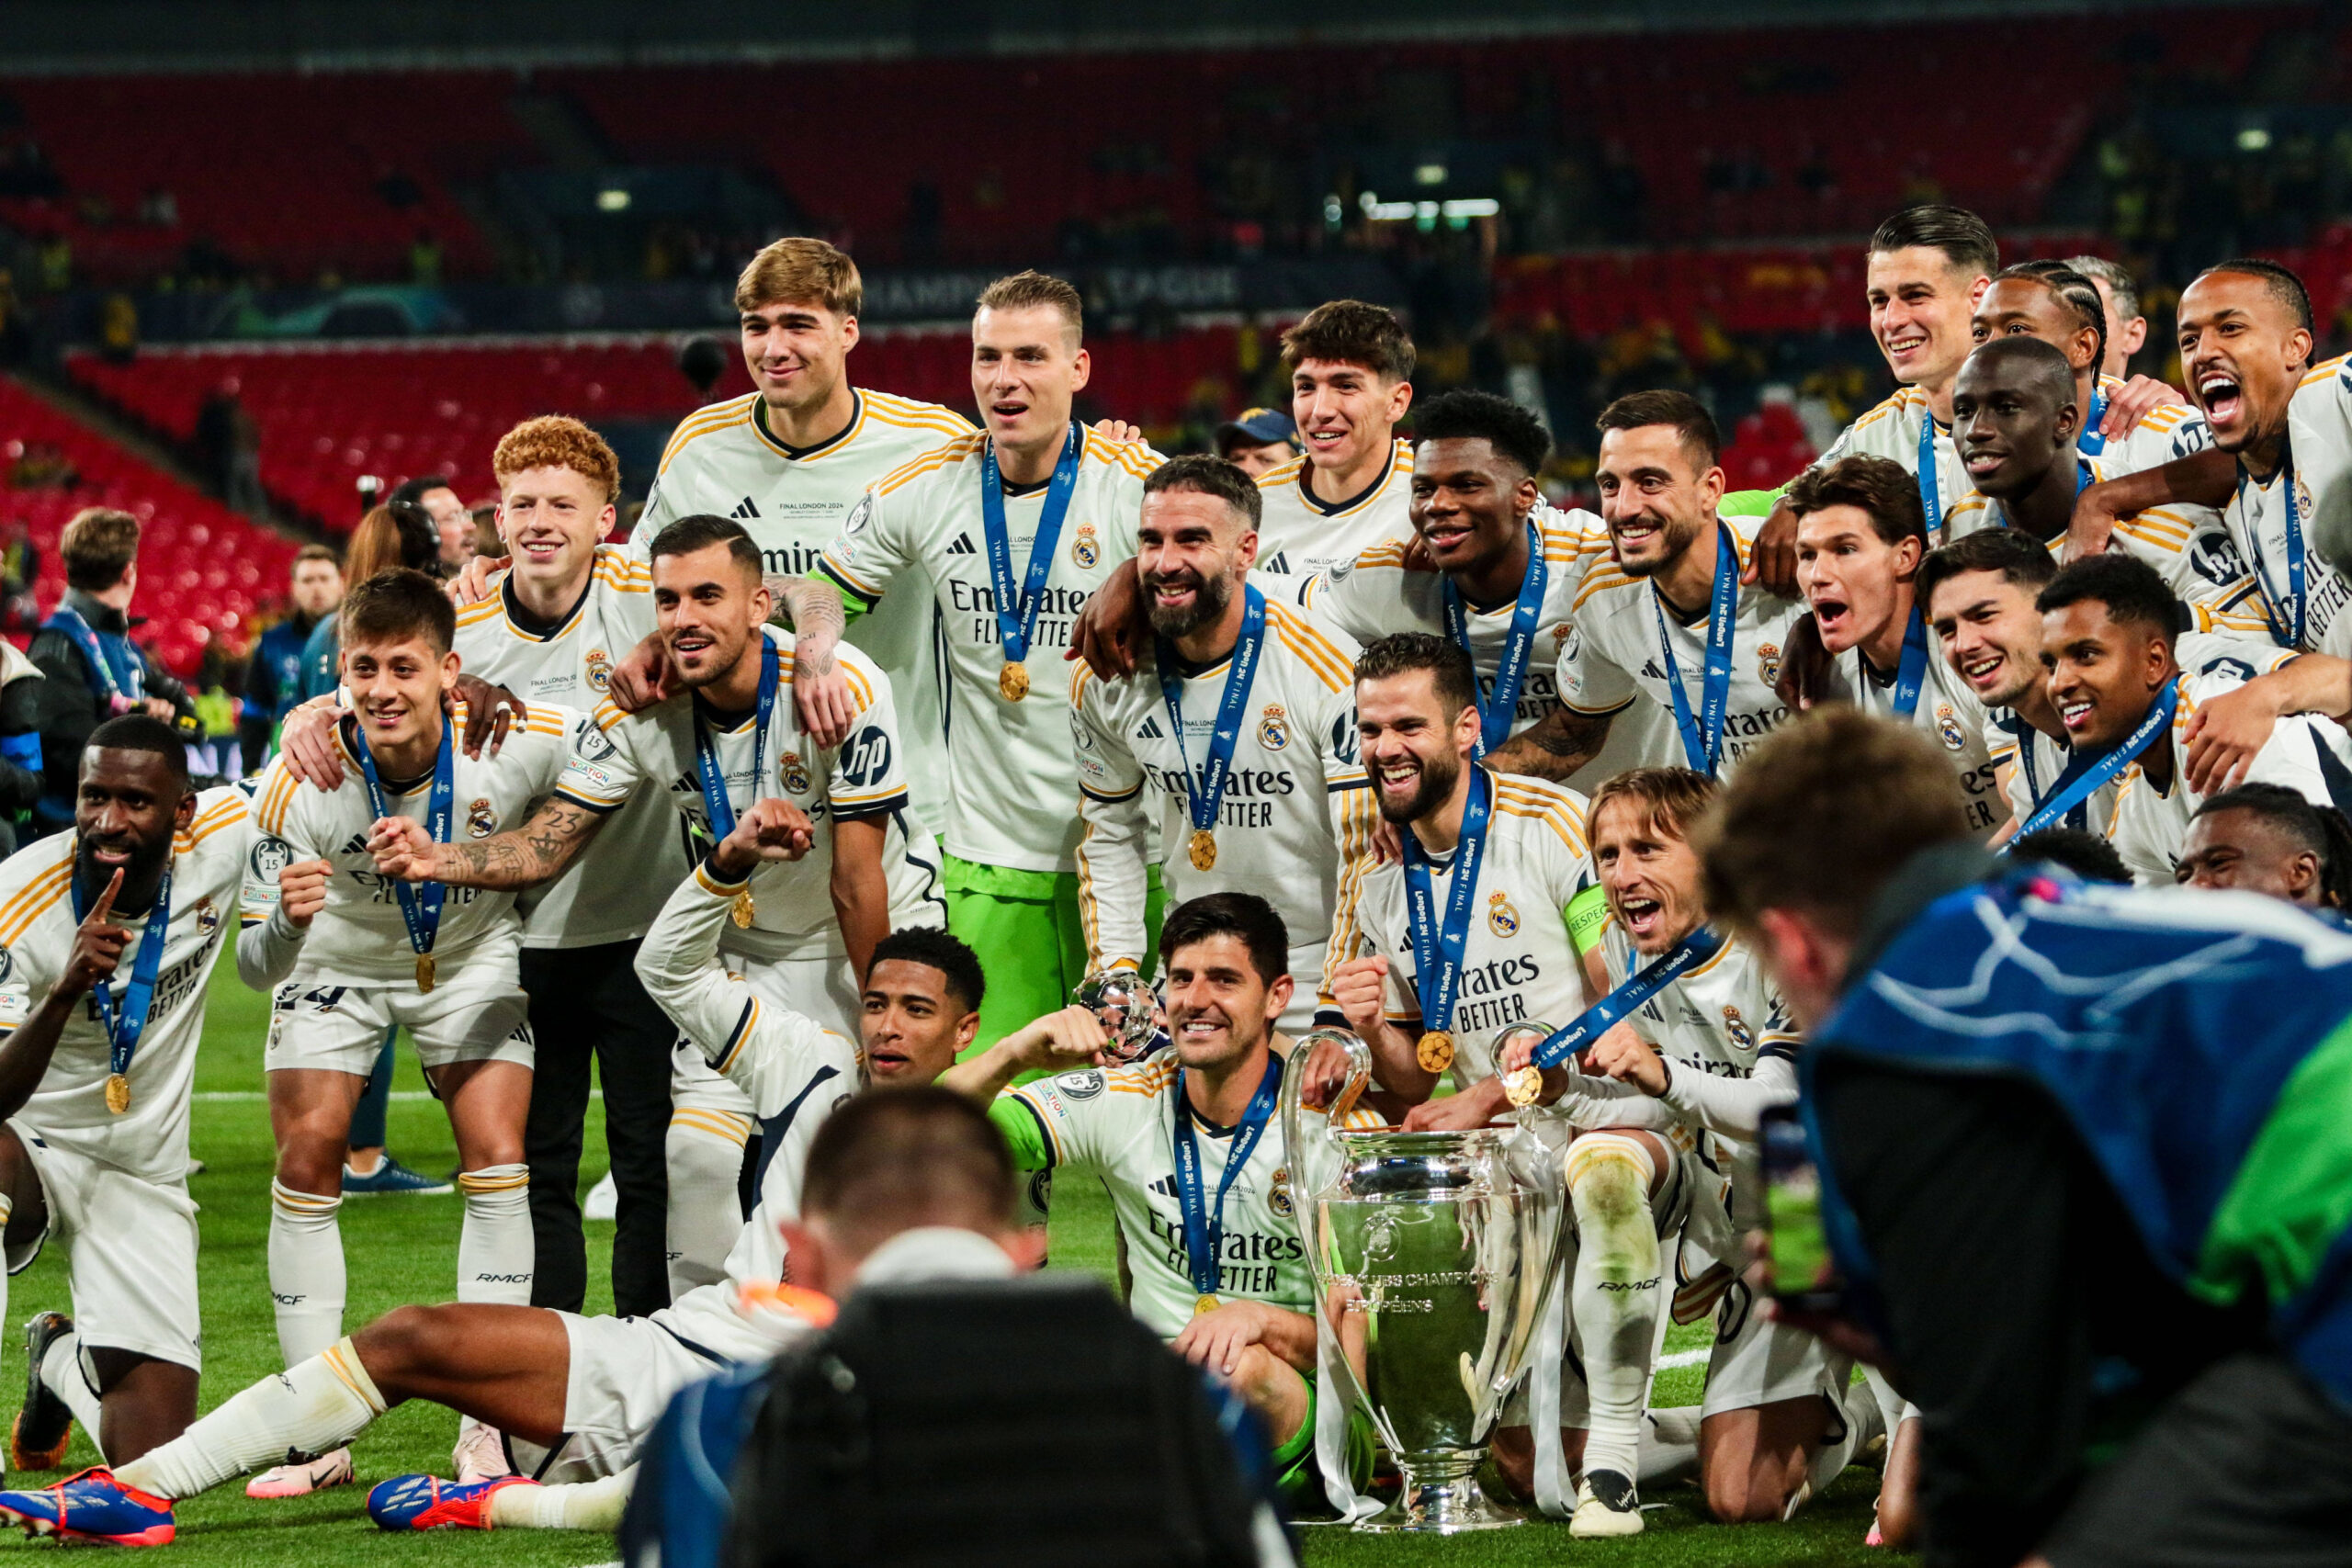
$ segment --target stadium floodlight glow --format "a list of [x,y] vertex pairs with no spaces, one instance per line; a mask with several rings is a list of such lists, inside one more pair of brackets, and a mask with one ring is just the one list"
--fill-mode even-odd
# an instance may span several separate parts
[[1432,162],[1420,164],[1415,170],[1416,183],[1424,186],[1435,186],[1444,184],[1450,172],[1442,163]]
[[632,200],[631,191],[624,187],[610,187],[599,191],[596,197],[596,206],[600,211],[617,213],[628,209]]
[[1380,202],[1368,200],[1364,208],[1367,217],[1375,221],[1402,221],[1414,220],[1418,208],[1414,201]]
[[2240,151],[2247,152],[2258,152],[2267,150],[2271,142],[2271,134],[2267,128],[2260,126],[2247,126],[2237,131],[2236,145]]
[[1328,227],[1337,228],[1341,225],[1344,216],[1344,206],[1337,193],[1327,194],[1323,206],[1323,215]]
[[1444,201],[1442,207],[1442,215],[1449,220],[1465,220],[1498,216],[1500,210],[1498,199],[1490,197],[1476,198],[1460,198]]
[[1359,208],[1368,218],[1376,217],[1382,205],[1376,194],[1368,189],[1359,194]]

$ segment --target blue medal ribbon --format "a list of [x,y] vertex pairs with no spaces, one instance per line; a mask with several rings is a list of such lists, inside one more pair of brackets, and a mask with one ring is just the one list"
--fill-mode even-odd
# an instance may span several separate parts
[[[1480,736],[1474,751],[1474,761],[1500,746],[1511,731],[1546,589],[1547,571],[1540,531],[1531,517],[1526,525],[1530,564],[1518,596],[1493,684],[1479,708]],[[1466,607],[1452,578],[1441,574],[1440,582],[1446,626],[1453,640],[1476,660],[1470,639]]]
[[[118,1005],[112,991],[111,977],[96,981],[92,989],[93,1001],[109,1040],[110,1072],[120,1077],[127,1074],[146,1025],[167,940],[170,910],[171,874],[167,865],[146,919],[130,983]],[[69,879],[73,911],[77,926],[87,916],[79,876]]]
[[46,628],[60,631],[69,638],[84,655],[93,694],[107,702],[114,714],[128,712],[143,699],[143,664],[127,637],[110,634],[103,639],[79,613],[61,605],[43,624]]
[[[2029,799],[2038,803],[2042,797],[2034,754],[2034,743],[2038,732],[2025,719],[2014,718],[1996,721],[2018,741],[2018,765],[2024,773],[2028,788]],[[2078,801],[2066,814],[2064,827],[2079,829],[2087,829],[2087,806]]]
[[[2054,783],[2047,800],[2037,799],[2035,808],[2010,840],[2012,846],[2017,840],[2056,824],[2072,809],[2124,770],[2174,720],[2178,702],[2178,675],[2175,675],[2159,690],[2148,713],[2131,733],[2111,748],[2095,754],[2077,753]],[[2030,742],[2021,742],[2021,754]]]
[[1270,1054],[1261,1079],[1230,1140],[1213,1209],[1204,1201],[1200,1153],[1184,1082],[1184,1068],[1179,1067],[1174,1083],[1174,1179],[1182,1218],[1189,1272],[1198,1296],[1212,1297],[1218,1293],[1224,1208],[1229,1190],[1249,1161],[1274,1110],[1283,1067],[1282,1059]]
[[[2265,617],[2277,641],[2287,648],[2304,649],[2307,631],[2307,567],[2306,546],[2297,503],[2294,468],[2290,450],[2282,450],[2279,480],[2283,488],[2286,509],[2285,538],[2288,577],[2288,599],[2292,619],[2283,624],[2274,607],[2276,602],[2263,563],[2256,531],[2247,530],[2247,541],[2252,550],[2256,575],[2263,590]],[[2248,480],[2241,462],[2239,485],[2241,493]]]
[[1402,833],[1402,860],[1424,1031],[1448,1030],[1458,983],[1491,803],[1491,786],[1484,769],[1473,764],[1469,794],[1463,818],[1442,926],[1436,910],[1430,861],[1417,836],[1408,829]]
[[1713,778],[1719,767],[1732,667],[1733,637],[1740,566],[1728,527],[1718,523],[1718,560],[1710,605],[1701,710],[1695,724],[1680,675],[1661,597],[1653,583],[1653,599],[1667,684],[1689,766]]
[[1914,716],[1926,679],[1928,654],[1925,621],[1919,606],[1915,603],[1905,632],[1891,706],[1897,717],[1907,721]]
[[1164,637],[1157,644],[1157,674],[1179,755],[1185,759],[1190,821],[1196,832],[1212,832],[1217,821],[1222,797],[1262,643],[1266,604],[1259,589],[1245,585],[1245,610],[1237,643],[1232,652],[1205,758],[1197,777],[1193,773],[1185,750],[1182,703],[1184,681],[1179,671],[1179,654]]
[[1936,423],[1931,411],[1923,400],[1921,408],[1922,422],[1915,475],[1921,497],[1927,538],[1931,545],[1938,542],[1944,524],[1938,468],[1936,443]]
[[[433,953],[447,889],[444,884],[435,880],[417,885],[397,880],[392,884],[413,949],[421,960]],[[455,716],[444,716],[425,822],[432,841],[441,845],[451,841],[454,789]],[[354,746],[375,816],[379,819],[394,815],[383,789],[374,756],[363,735]],[[429,973],[420,964],[421,985],[429,982]]]
[[1726,937],[1702,925],[1644,967],[1568,1024],[1554,1032],[1534,1049],[1532,1063],[1541,1069],[1558,1066],[1679,977],[1714,956],[1724,944]]
[[1015,665],[1025,660],[1057,542],[1077,481],[1082,443],[1080,426],[1073,422],[1046,490],[1037,530],[1030,550],[1023,585],[1015,592],[1011,563],[1011,547],[1001,475],[992,437],[984,446],[981,475],[983,524],[998,625],[1005,661]]
[[2105,392],[2095,386],[2093,395],[2077,438],[2077,450],[2087,456],[2102,455],[2107,439],[2099,429],[2109,404]]
[[[698,777],[714,844],[732,832],[737,817],[714,739],[697,705],[694,721]],[[763,752],[766,729],[776,703],[779,685],[779,660],[776,649],[761,633],[758,638],[758,653],[762,660],[753,724],[752,776],[752,802],[757,802],[763,781]]]

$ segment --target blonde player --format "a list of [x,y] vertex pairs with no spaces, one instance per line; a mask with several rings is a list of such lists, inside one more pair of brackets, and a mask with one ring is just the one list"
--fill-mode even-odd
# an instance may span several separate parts
[[[725,837],[741,810],[763,797],[789,801],[815,823],[812,850],[794,863],[764,867],[737,903],[726,946],[732,961],[771,1004],[854,1034],[860,990],[876,942],[894,927],[940,923],[935,856],[928,832],[910,820],[888,682],[856,651],[842,656],[854,699],[849,736],[839,747],[819,748],[800,728],[794,697],[798,673],[791,634],[763,627],[771,607],[756,550],[740,524],[703,515],[673,523],[652,547],[655,609],[679,693],[633,716],[606,702],[579,737],[556,795],[514,831],[463,845],[427,846],[414,831],[383,844],[379,865],[389,876],[519,891],[558,876],[639,795],[650,795],[714,840]],[[669,1135],[671,1288],[678,1292],[718,1278],[741,1214],[732,1199],[745,1148],[757,1125],[752,1103],[683,1045],[673,1070],[676,1105]]]
[[[337,739],[345,753],[342,783],[332,790],[300,784],[281,759],[264,777],[254,811],[263,837],[246,884],[237,963],[247,985],[274,991],[266,1063],[278,1156],[273,1189],[268,1269],[282,1355],[290,1367],[329,1348],[342,1335],[346,1280],[338,1222],[341,1165],[350,1114],[388,1026],[403,1025],[449,1118],[458,1146],[465,1211],[458,1248],[458,1300],[527,1303],[534,1267],[522,1139],[531,1089],[533,1043],[518,968],[523,923],[509,897],[458,888],[397,886],[379,871],[368,842],[396,820],[432,842],[484,836],[525,817],[555,790],[577,714],[540,705],[493,758],[466,758],[441,702],[458,676],[452,608],[435,580],[400,569],[353,586],[340,612],[341,674],[356,712]],[[349,1455],[340,1452],[288,1461],[306,1467],[303,1490],[349,1480]]]
[[[1770,1323],[1736,1273],[1739,1260],[1710,1255],[1697,1218],[1722,1196],[1739,1144],[1755,1142],[1764,1109],[1795,1100],[1797,1032],[1773,987],[1747,951],[1709,931],[1700,866],[1689,833],[1716,795],[1713,783],[1685,768],[1629,771],[1600,787],[1591,804],[1593,858],[1610,911],[1603,935],[1611,995],[1584,1065],[1649,1098],[1647,1106],[1618,1105],[1624,1124],[1576,1140],[1566,1163],[1577,1235],[1568,1311],[1580,1376],[1564,1382],[1564,1450],[1585,1472],[1574,1528],[1581,1535],[1631,1534],[1640,1527],[1634,1486],[1637,1448],[1656,1449],[1657,1435],[1642,1433],[1642,1401],[1651,1375],[1661,1294],[1676,1289],[1676,1316],[1688,1322],[1716,1292],[1715,1327],[1696,1450],[1710,1511],[1724,1522],[1780,1520],[1838,1472],[1883,1426],[1877,1401],[1866,1385],[1846,1392],[1850,1364],[1808,1334]],[[1517,1041],[1506,1054],[1505,1071],[1526,1071],[1533,1042]],[[1543,1075],[1544,1095],[1564,1093],[1574,1077],[1565,1067]],[[1675,1207],[1689,1206],[1695,1217],[1673,1247],[1670,1223]],[[1719,1222],[1711,1235],[1719,1247],[1729,1234]]]
[[192,791],[183,743],[164,722],[136,713],[111,718],[93,730],[80,759],[73,831],[44,838],[0,864],[0,1191],[9,1273],[28,1267],[52,1235],[67,1248],[74,1314],[41,1314],[28,1330],[28,1395],[11,1431],[10,1463],[18,1469],[55,1469],[78,1418],[103,1454],[130,1459],[176,1435],[195,1416],[201,1362],[197,1271],[198,1225],[187,1186],[191,1080],[214,957],[253,841],[245,800],[237,790]]
[[1652,761],[1676,761],[1719,778],[1788,712],[1776,689],[1802,604],[1742,581],[1752,553],[1752,520],[1718,517],[1724,486],[1716,426],[1702,406],[1684,392],[1651,391],[1622,397],[1603,411],[1598,481],[1616,561],[1591,570],[1572,610],[1573,626],[1557,651],[1561,707],[1493,754],[1492,767],[1565,779],[1600,755],[1619,716],[1645,702],[1671,712],[1674,731]]
[[944,837],[949,926],[978,953],[990,976],[981,1041],[1061,1007],[1086,971],[1075,862],[1078,783],[1055,660],[1068,647],[1080,605],[1134,552],[1144,480],[1162,459],[1144,446],[1116,444],[1072,422],[1071,402],[1089,377],[1080,296],[1067,282],[1030,271],[996,280],[980,296],[973,324],[973,389],[987,429],[941,447],[879,482],[851,513],[824,556],[820,576],[792,585],[787,601],[810,671],[795,687],[803,723],[819,734],[839,728],[850,696],[833,660],[845,607],[863,614],[911,573],[917,598],[928,588],[945,656],[951,797]]
[[[1157,827],[1163,883],[1179,901],[1218,891],[1248,891],[1265,898],[1291,931],[1317,939],[1332,929],[1334,907],[1352,899],[1357,862],[1369,849],[1376,815],[1359,758],[1350,671],[1356,646],[1327,636],[1250,581],[1261,491],[1223,458],[1189,457],[1170,460],[1146,480],[1138,562],[1157,647],[1145,670],[1121,682],[1096,681],[1083,662],[1076,667],[1070,697],[1084,834],[1075,851],[1091,965],[1141,969],[1149,952],[1146,907],[1149,833]],[[1325,987],[1325,943],[1312,939],[1289,953],[1288,971],[1317,981],[1295,988],[1283,1027],[1304,1032],[1321,1005],[1336,1016]]]

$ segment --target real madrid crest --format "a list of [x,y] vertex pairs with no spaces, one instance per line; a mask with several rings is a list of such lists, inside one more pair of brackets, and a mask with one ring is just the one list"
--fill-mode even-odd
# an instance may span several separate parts
[[1295,1213],[1287,1167],[1276,1168],[1271,1179],[1268,1199],[1269,1207],[1279,1215],[1288,1218]]
[[1965,739],[1953,709],[1949,703],[1939,703],[1935,711],[1937,734],[1950,750],[1959,751],[1964,749]]
[[1100,559],[1100,550],[1095,536],[1096,530],[1091,523],[1080,522],[1077,526],[1070,551],[1072,561],[1081,569],[1092,569]]
[[1281,750],[1286,746],[1289,736],[1288,722],[1284,707],[1279,704],[1268,704],[1262,711],[1261,723],[1258,729],[1258,738],[1262,748],[1269,750]]
[[612,670],[612,662],[607,652],[601,649],[592,649],[586,656],[586,676],[589,686],[598,694],[607,694]]
[[779,768],[780,782],[786,794],[804,795],[809,792],[811,782],[809,773],[797,750],[786,752],[780,760]]
[[1725,1031],[1736,1046],[1742,1052],[1753,1052],[1757,1046],[1754,1032],[1744,1020],[1737,1007],[1726,1006],[1724,1010],[1724,1019]]
[[1520,920],[1519,913],[1504,893],[1497,892],[1490,895],[1487,919],[1490,928],[1497,936],[1506,938],[1513,936],[1519,928]]
[[469,805],[467,818],[469,831],[474,838],[485,838],[496,831],[497,820],[491,801],[485,797],[478,797]]
[[1781,652],[1776,644],[1767,642],[1758,645],[1758,653],[1760,682],[1767,687],[1776,687],[1781,671]]
[[195,909],[197,922],[200,931],[209,934],[220,926],[221,915],[209,897],[199,900]]

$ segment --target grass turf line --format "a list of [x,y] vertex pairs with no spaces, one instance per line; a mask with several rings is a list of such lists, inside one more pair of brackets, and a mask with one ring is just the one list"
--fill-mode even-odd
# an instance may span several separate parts
[[[421,1401],[394,1411],[365,1433],[354,1450],[360,1483],[305,1498],[262,1503],[245,1498],[239,1482],[182,1503],[168,1561],[193,1568],[318,1568],[320,1564],[573,1568],[614,1558],[610,1538],[575,1532],[507,1531],[387,1535],[367,1523],[363,1504],[368,1484],[409,1471],[447,1474],[458,1417]],[[199,1406],[208,1410],[253,1381],[279,1370],[266,1255],[273,1151],[266,1102],[241,1097],[260,1090],[266,998],[243,987],[226,953],[213,979],[195,1086],[199,1094],[240,1095],[194,1106],[193,1151],[209,1168],[189,1183],[199,1208],[205,1365]],[[1566,1551],[1606,1552],[1613,1568],[1657,1565],[1856,1565],[1900,1561],[1861,1548],[1876,1477],[1856,1472],[1792,1526],[1724,1528],[1701,1524],[1689,1489],[1664,1495],[1642,1538],[1585,1548],[1552,1523],[1449,1540],[1396,1540],[1309,1526],[1302,1533],[1306,1562],[1317,1564],[1479,1563],[1495,1567],[1555,1559]],[[349,1277],[349,1329],[400,1303],[451,1298],[461,1200],[454,1196],[351,1201],[340,1212]],[[1098,1183],[1069,1178],[1055,1194],[1052,1265],[1116,1274],[1111,1208]],[[20,1325],[38,1310],[70,1310],[63,1248],[53,1247],[11,1282],[0,1356],[0,1408],[11,1413],[25,1374]],[[390,1110],[390,1147],[419,1170],[440,1176],[455,1168],[455,1148],[441,1107],[428,1098],[396,1098]],[[589,1312],[609,1312],[610,1224],[589,1224]],[[1658,1395],[1668,1404],[1696,1401],[1701,1378],[1695,1367],[1662,1374]],[[592,1103],[582,1190],[603,1172],[601,1108]],[[404,1043],[396,1089],[422,1091],[423,1079]],[[68,1468],[96,1463],[96,1453],[77,1427]],[[0,1538],[0,1551],[57,1550],[11,1535]],[[58,1475],[15,1474],[9,1485],[45,1485]],[[1696,1348],[1700,1336],[1678,1329],[1671,1348]]]

